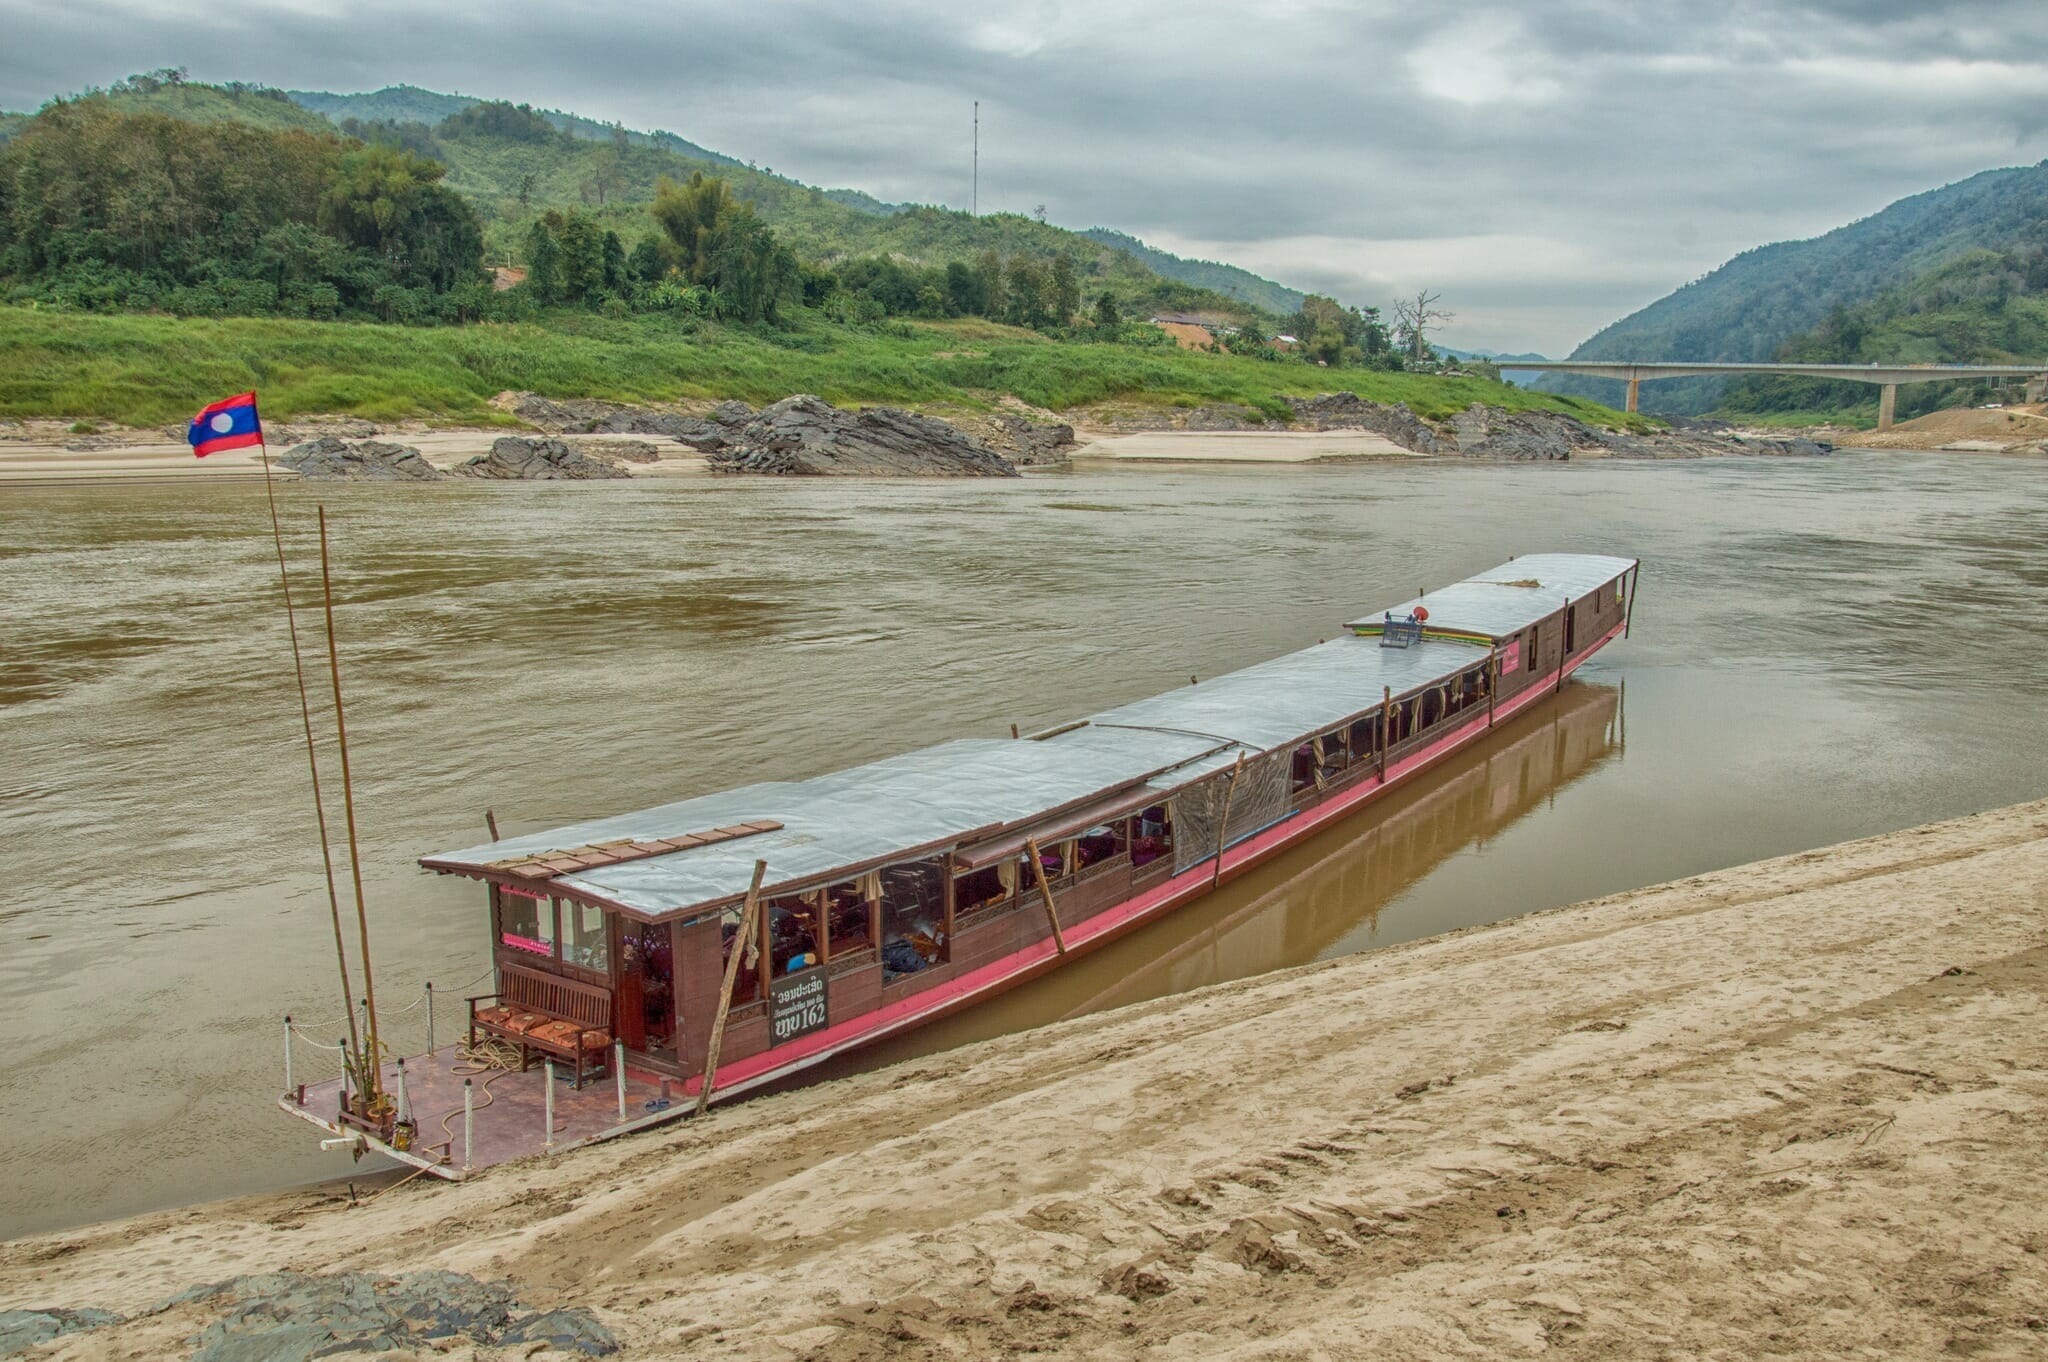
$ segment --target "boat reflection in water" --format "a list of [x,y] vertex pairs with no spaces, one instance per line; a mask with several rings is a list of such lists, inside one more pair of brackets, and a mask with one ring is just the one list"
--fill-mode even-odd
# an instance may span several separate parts
[[1458,854],[1484,845],[1545,804],[1555,793],[1619,757],[1624,747],[1623,693],[1615,687],[1577,680],[1476,747],[1453,757],[1360,817],[1348,820],[1280,856],[1253,874],[1091,955],[968,1012],[825,1067],[805,1081],[851,1073],[1054,1021],[1298,965],[1370,946],[1379,932],[1381,912]]

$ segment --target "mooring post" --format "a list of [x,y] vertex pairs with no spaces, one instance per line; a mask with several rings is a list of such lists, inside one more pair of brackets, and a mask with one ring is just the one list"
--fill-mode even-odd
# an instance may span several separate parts
[[615,1074],[618,1114],[622,1123],[627,1117],[627,1083],[625,1067],[623,1040],[615,1040],[613,1044],[613,1065]]
[[284,1018],[284,1045],[285,1093],[294,1092],[292,1041],[292,1018],[287,1013]]
[[427,1046],[427,1055],[432,1056],[436,1050],[435,1037],[434,988],[432,982],[428,981],[425,986],[425,1003]]
[[1042,856],[1035,838],[1026,838],[1026,849],[1032,865],[1035,880],[1049,923],[1057,954],[1063,956],[1067,951],[1054,897],[1045,874]]
[[1632,627],[1632,616],[1635,599],[1639,589],[1640,573],[1640,560],[1635,566],[1630,582],[1625,613],[1624,630],[1624,638],[1628,638]]
[[1214,871],[1212,875],[1212,890],[1219,885],[1228,836],[1228,821],[1234,799],[1235,789],[1244,768],[1244,750],[1240,748],[1228,780],[1225,798],[1217,832]]
[[[727,960],[720,995],[709,1042],[696,1114],[700,1116],[708,1110],[738,971],[759,907],[759,897],[767,866],[765,860],[757,860],[744,903],[741,920]],[[874,935],[879,939],[879,929]]]
[[556,1085],[554,1063],[551,1058],[544,1062],[546,1136],[544,1140],[544,1150],[552,1150],[554,1142],[555,1124]]
[[474,1102],[473,1079],[464,1078],[464,1112],[463,1135],[464,1145],[463,1170],[466,1174],[472,1168],[473,1137],[474,1131]]
[[410,1111],[408,1095],[405,1062],[401,1056],[397,1061],[396,1082],[396,1094],[397,1102],[395,1117],[397,1121],[404,1122],[410,1120]]

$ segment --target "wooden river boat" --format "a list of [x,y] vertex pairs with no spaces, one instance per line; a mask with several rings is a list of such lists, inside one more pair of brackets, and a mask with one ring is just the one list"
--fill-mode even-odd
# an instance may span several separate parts
[[[850,1050],[925,1024],[1031,979],[1183,906],[1332,824],[1558,690],[1572,671],[1628,627],[1638,562],[1620,557],[1547,553],[1519,559],[1349,624],[1337,639],[1022,739],[963,739],[808,780],[766,783],[421,858],[424,867],[484,885],[496,987],[470,1001],[460,1029],[519,1047],[521,1070],[492,1077],[489,1108],[461,1118],[478,1068],[460,1044],[409,1057],[400,1089],[412,1140],[338,1117],[340,1081],[294,1087],[281,1105],[352,1143],[448,1178],[520,1154],[567,1147],[688,1114],[712,1065],[715,1098],[735,1098]],[[525,1069],[526,1058],[550,1060],[555,1084]]]

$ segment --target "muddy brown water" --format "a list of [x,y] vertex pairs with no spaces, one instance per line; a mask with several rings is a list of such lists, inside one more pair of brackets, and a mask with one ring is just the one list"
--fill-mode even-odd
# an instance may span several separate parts
[[[2036,461],[1889,453],[1653,464],[1091,468],[1001,483],[639,482],[622,485],[285,489],[293,564],[310,572],[315,496],[333,519],[351,739],[386,1036],[418,1046],[425,980],[443,991],[442,1036],[486,955],[478,888],[417,870],[417,855],[478,841],[487,805],[506,831],[525,831],[760,779],[799,777],[950,737],[1028,730],[1309,644],[1348,618],[1525,551],[1581,549],[1642,555],[1646,563],[1633,638],[1613,644],[1563,694],[1389,800],[1199,905],[1003,999],[861,1058],[866,1065],[1099,1008],[2043,794],[2048,682],[2048,486]],[[348,1163],[270,1105],[282,1082],[282,1015],[339,1028],[330,934],[260,489],[243,484],[0,490],[0,1127],[0,1234],[345,1174]],[[332,1057],[300,1051],[301,1075],[323,1077]]]

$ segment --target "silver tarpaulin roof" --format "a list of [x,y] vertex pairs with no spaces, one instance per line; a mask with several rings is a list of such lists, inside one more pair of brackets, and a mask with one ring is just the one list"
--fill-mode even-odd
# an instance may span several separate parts
[[[782,826],[664,853],[644,846],[626,859],[526,881],[536,887],[595,899],[649,918],[669,918],[731,901],[746,892],[756,860],[766,860],[769,889],[825,881],[896,860],[943,851],[1146,788],[1163,794],[1235,762],[1237,755],[1279,748],[1378,708],[1387,688],[1398,698],[1484,661],[1486,652],[1471,644],[1431,639],[1404,649],[1382,648],[1376,639],[1346,635],[1271,661],[1115,708],[1043,741],[960,740],[801,781],[764,783],[422,858],[433,869],[481,874],[574,849],[677,838],[750,823]],[[1633,560],[1555,554],[1527,557],[1420,599],[1431,608],[1431,626],[1499,635],[1514,632],[1618,576]],[[1541,589],[1501,584],[1527,578],[1541,581]]]
[[[1559,612],[1567,598],[1577,601],[1635,566],[1635,560],[1597,555],[1537,554],[1522,557],[1391,608],[1393,616],[1400,620],[1420,607],[1428,609],[1428,629],[1476,633],[1503,639]],[[1373,614],[1348,622],[1347,628],[1380,624],[1384,614]]]

